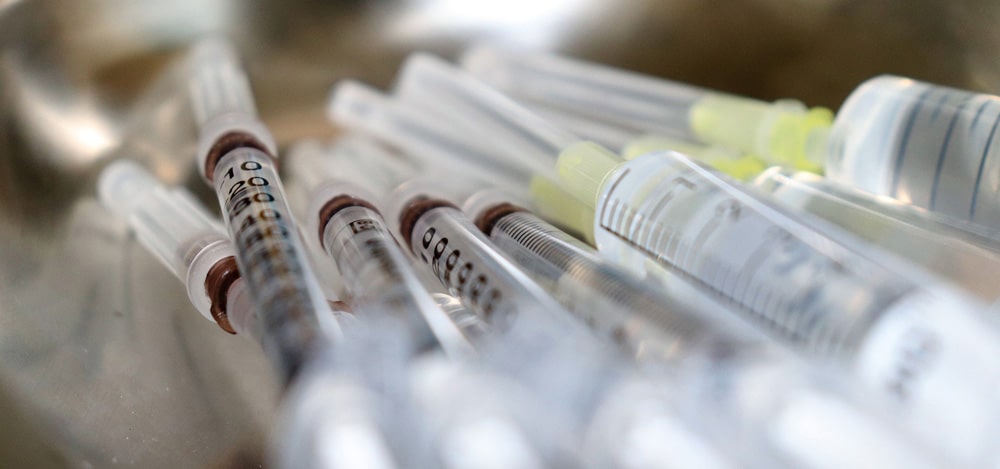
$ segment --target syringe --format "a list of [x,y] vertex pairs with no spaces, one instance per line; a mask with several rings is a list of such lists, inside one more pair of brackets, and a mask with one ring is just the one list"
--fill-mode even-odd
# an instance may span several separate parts
[[[625,162],[599,146],[577,140],[560,149],[557,142],[538,144],[539,152],[563,153],[559,158],[559,175],[569,191],[594,208],[596,215],[593,228],[599,252],[618,262],[640,268],[653,262],[689,279],[726,302],[750,320],[775,333],[792,346],[842,366],[884,402],[926,441],[941,447],[958,460],[978,464],[995,459],[989,442],[997,432],[991,395],[1000,378],[1000,368],[979,358],[1000,352],[996,328],[981,316],[986,307],[949,289],[937,279],[911,272],[903,262],[867,248],[843,232],[815,221],[804,222],[765,202],[723,177],[677,154],[650,154]],[[535,119],[521,118],[527,111],[496,116],[510,107],[489,108],[498,95],[438,62],[409,60],[407,77],[419,84],[421,75],[433,75],[438,92],[459,94],[478,113],[464,116],[491,121],[491,125],[512,126],[507,135],[525,134],[524,141],[539,142],[552,132],[533,134]],[[948,428],[948,438],[942,440],[941,429]],[[938,308],[950,310],[946,316],[936,312]],[[478,98],[492,92],[491,99]]]
[[995,175],[1000,163],[1000,147],[995,142],[1000,121],[1000,97],[933,85],[895,76],[879,76],[863,83],[848,98],[839,111],[830,134],[829,155],[826,164],[829,178],[852,185],[876,194],[886,195],[961,219],[1000,229],[1000,193]]
[[1000,368],[981,358],[1000,352],[1000,342],[995,327],[983,315],[986,307],[950,290],[938,279],[906,271],[906,267],[872,251],[836,229],[793,217],[721,176],[678,154],[652,154],[624,163],[590,143],[567,149],[560,158],[560,171],[570,191],[593,201],[598,215],[593,229],[601,253],[624,263],[642,263],[649,259],[699,284],[725,300],[748,319],[770,330],[791,346],[841,366],[856,377],[925,440],[939,444],[956,459],[975,465],[990,463],[996,458],[991,441],[997,434],[993,393],[1000,380]]
[[[98,194],[105,207],[125,219],[136,232],[140,243],[151,252],[185,284],[190,301],[201,314],[231,334],[238,334],[255,343],[261,344],[261,328],[257,325],[258,317],[249,301],[245,283],[237,269],[232,245],[217,221],[182,187],[167,188],[138,164],[128,160],[119,160],[106,167],[101,174],[98,186]],[[343,302],[332,302],[329,309],[339,321],[354,321],[349,309]],[[290,362],[300,359],[300,354],[294,353],[280,358],[274,365],[277,370],[297,367]]]
[[834,115],[825,108],[808,109],[799,101],[783,100],[772,103],[707,90],[671,81],[557,56],[484,46],[468,49],[461,60],[464,67],[491,85],[520,100],[570,110],[576,113],[614,122],[649,133],[693,141],[730,146],[761,157],[767,162],[814,170],[821,168],[825,158],[825,137]]
[[862,239],[915,263],[969,291],[988,304],[1000,300],[1000,254],[996,251],[1000,246],[998,240],[976,226],[882,196],[878,196],[833,182],[811,173],[792,171],[775,167],[760,175],[754,182],[755,187],[770,195],[772,199],[793,210],[810,213],[837,225]]
[[[191,74],[190,93],[200,131],[198,147],[198,168],[205,180],[215,189],[236,253],[236,260],[261,321],[263,349],[276,363],[282,357],[309,353],[328,336],[340,336],[339,327],[330,315],[321,291],[310,269],[277,172],[274,141],[267,129],[258,119],[247,79],[230,47],[222,41],[209,39],[196,45],[187,62]],[[295,373],[295,366],[303,362],[303,357],[286,362],[281,374],[287,378]]]

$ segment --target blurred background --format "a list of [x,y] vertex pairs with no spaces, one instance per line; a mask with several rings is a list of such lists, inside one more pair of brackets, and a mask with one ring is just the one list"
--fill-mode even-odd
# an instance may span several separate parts
[[496,1],[432,0],[289,0],[61,1],[0,0],[0,465],[96,467],[139,465],[146,467],[257,467],[261,460],[279,396],[276,383],[256,347],[205,322],[190,305],[182,285],[137,244],[132,234],[98,205],[93,197],[95,175],[109,160],[124,157],[142,160],[167,182],[187,185],[215,206],[193,169],[195,131],[179,80],[164,71],[194,38],[213,32],[226,32],[244,53],[261,114],[283,147],[303,137],[326,137],[337,132],[322,115],[328,89],[338,78],[351,77],[388,87],[404,55],[420,49],[452,58],[466,45],[483,40],[561,53],[699,85],[769,100],[788,97],[835,109],[858,83],[877,74],[891,73],[978,91],[1000,92],[1000,3],[988,0],[942,2],[930,0],[515,0]]

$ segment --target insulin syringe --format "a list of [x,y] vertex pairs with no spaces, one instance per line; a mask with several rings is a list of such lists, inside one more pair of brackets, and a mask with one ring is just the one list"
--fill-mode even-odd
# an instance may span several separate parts
[[878,196],[837,183],[808,172],[797,172],[775,167],[759,175],[754,181],[753,185],[776,201],[794,210],[810,213],[824,219],[881,248],[905,258],[954,283],[991,305],[1000,298],[1000,236],[981,227],[936,213],[883,196]]
[[807,108],[796,100],[782,100],[772,103],[722,93],[600,65],[556,56],[484,46],[470,48],[461,59],[464,67],[491,85],[517,99],[622,124],[643,133],[729,146],[759,156],[769,163],[789,165],[812,170],[820,169],[824,163],[826,138],[833,116],[826,108]]
[[[563,185],[596,213],[592,230],[600,253],[622,264],[641,267],[653,262],[685,277],[725,301],[745,317],[780,336],[790,345],[840,365],[857,377],[914,431],[961,461],[980,465],[995,459],[990,441],[997,432],[991,397],[1000,379],[1000,367],[981,358],[1000,352],[995,326],[984,317],[984,306],[949,289],[936,278],[908,274],[909,266],[867,247],[834,228],[805,222],[761,200],[735,183],[678,154],[650,154],[625,162],[605,149],[564,133],[560,140],[537,143],[538,154],[560,155],[558,169]],[[539,119],[526,111],[487,107],[495,99],[478,99],[479,94],[495,93],[429,57],[407,61],[408,87],[433,86],[440,93],[456,95],[481,112],[463,116],[489,121],[492,126],[513,126],[505,135],[526,134],[525,141],[540,142],[553,132],[533,135],[533,126]]]
[[[227,332],[241,335],[261,345],[262,334],[267,333],[257,324],[259,319],[250,302],[246,285],[237,268],[233,248],[221,225],[185,189],[164,187],[158,180],[138,164],[127,160],[121,160],[113,163],[103,170],[98,185],[98,194],[103,204],[128,222],[135,231],[141,244],[151,252],[185,284],[190,301],[201,314]],[[273,363],[278,371],[297,368],[302,354],[296,352],[279,357]],[[338,321],[350,322],[352,315],[342,302],[333,302],[329,307]]]
[[[210,39],[198,43],[188,58],[190,94],[200,132],[198,144],[198,170],[215,191],[236,252],[236,261],[260,318],[261,327],[269,332],[263,335],[263,349],[272,359],[297,351],[308,354],[328,336],[339,336],[340,332],[335,320],[325,312],[329,309],[311,270],[277,172],[275,143],[268,130],[258,119],[248,81],[229,45],[221,41]],[[295,369],[284,369],[282,375],[294,375]]]

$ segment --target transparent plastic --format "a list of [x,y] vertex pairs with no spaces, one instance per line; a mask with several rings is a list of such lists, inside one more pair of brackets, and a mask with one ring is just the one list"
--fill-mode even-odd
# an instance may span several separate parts
[[[355,343],[339,345],[320,354],[308,365],[289,389],[282,403],[280,418],[272,442],[272,463],[278,468],[357,468],[390,469],[409,466],[404,462],[416,459],[418,455],[400,436],[409,436],[409,440],[416,440],[415,435],[420,435],[413,411],[414,405],[408,391],[405,355],[389,343],[375,338],[370,330],[360,327],[353,338]],[[364,369],[374,364],[380,367],[377,371]],[[391,331],[386,331],[385,339],[393,338]]]
[[[413,54],[407,58],[398,77],[395,92],[403,101],[415,103],[451,116],[451,124],[486,140],[484,145],[513,148],[507,154],[507,160],[520,164],[537,174],[551,176],[552,162],[560,149],[579,140],[579,138],[524,109],[505,96],[458,68],[436,57],[425,54]],[[524,127],[531,127],[531,132],[520,131]]]
[[312,140],[297,142],[283,159],[283,166],[287,168],[294,181],[294,186],[306,194],[311,194],[324,183],[333,180],[347,181],[372,194],[380,195],[386,193],[421,169],[416,162],[381,145],[377,141],[359,134],[349,134],[338,137],[329,143]]
[[560,173],[577,194],[596,203],[595,236],[600,253],[623,264],[643,266],[650,259],[718,296],[744,317],[796,349],[854,375],[871,394],[927,443],[932,444],[964,464],[989,465],[997,460],[996,448],[989,443],[1000,432],[995,414],[1000,411],[990,396],[1000,381],[1000,366],[977,358],[1000,352],[1000,342],[995,324],[985,318],[986,307],[900,260],[871,249],[846,233],[817,219],[793,216],[722,176],[676,153],[646,155],[621,164],[615,156],[592,145],[568,149],[560,159]]
[[569,310],[577,314],[601,335],[622,345],[639,358],[660,361],[669,361],[703,353],[711,354],[714,347],[733,348],[737,342],[763,342],[764,338],[727,312],[722,305],[690,304],[668,295],[659,285],[640,278],[601,257],[589,247],[528,212],[520,211],[505,215],[494,221],[488,235],[496,247],[551,293]]
[[118,160],[106,167],[101,174],[98,184],[98,195],[103,205],[117,215],[128,221],[141,244],[186,285],[191,302],[206,319],[215,322],[210,312],[211,302],[205,292],[205,276],[210,268],[218,261],[233,253],[220,223],[187,192],[181,188],[167,188],[139,164],[128,160]]
[[1000,118],[1000,97],[943,87],[894,76],[880,76],[863,83],[850,95],[841,108],[830,134],[827,170],[830,178],[876,194],[885,195],[960,219],[967,220],[996,229],[1000,227],[1000,182],[996,176],[1000,162],[1000,147],[995,144]]
[[[752,388],[758,379],[767,380],[770,388],[788,390],[788,394],[773,396],[776,406],[794,406],[799,399],[821,399],[855,419],[862,430],[878,434],[884,439],[894,431],[874,419],[863,415],[861,408],[852,408],[851,402],[862,404],[856,397],[825,391],[831,387],[803,367],[801,363],[731,316],[717,303],[713,309],[682,302],[663,294],[663,289],[610,264],[584,245],[526,212],[515,212],[496,220],[489,236],[496,246],[551,292],[570,310],[582,315],[586,322],[606,336],[614,337],[640,359],[669,364],[695,376],[704,372],[706,382],[730,381],[730,376],[748,375],[743,390],[738,385],[732,392],[753,394]],[[655,427],[670,436],[675,429],[673,421],[650,411],[640,417],[634,406],[637,398],[618,397],[607,405],[629,416],[630,425]],[[811,444],[794,435],[781,435],[780,451],[800,458],[801,446]],[[758,421],[750,421],[747,426],[760,425],[757,433],[781,432],[767,422],[775,416],[770,415]],[[648,385],[628,390],[627,395],[636,392],[650,396],[654,389],[661,393],[665,387]],[[835,444],[862,445],[855,435],[844,433]],[[643,457],[620,448],[617,457]],[[900,451],[907,442],[901,440],[887,447]],[[654,400],[648,404],[663,411],[663,403]],[[907,461],[898,454],[888,461]],[[730,355],[744,357],[740,359],[721,358]],[[691,455],[692,460],[700,460],[702,456]],[[752,371],[761,366],[766,372]],[[805,465],[817,465],[815,459]],[[643,450],[655,453],[652,447]]]
[[328,338],[339,337],[340,331],[306,258],[304,249],[281,184],[273,158],[254,148],[237,148],[223,156],[216,167],[213,182],[236,253],[236,260],[261,320],[258,324],[263,349],[282,375],[288,380],[312,351]]
[[258,118],[249,82],[233,46],[220,37],[211,37],[197,43],[187,57],[186,64],[189,75],[189,91],[196,122],[199,128],[198,152],[198,168],[204,178],[210,178],[212,174],[205,174],[205,164],[209,151],[219,138],[231,132],[244,132],[252,136],[273,155],[277,156],[277,146],[271,133]]
[[667,80],[562,57],[484,46],[468,49],[461,60],[465,68],[488,83],[518,99],[564,109],[638,129],[642,132],[729,146],[760,156],[770,163],[785,164],[812,170],[820,169],[824,156],[821,145],[833,118],[832,113],[824,108],[809,109],[799,102],[788,99],[772,103],[715,92]]
[[449,130],[415,109],[395,103],[372,88],[353,81],[341,81],[332,91],[328,109],[328,118],[339,125],[374,136],[395,146],[408,156],[412,156],[428,171],[436,171],[448,174],[464,174],[481,179],[494,181],[498,184],[523,185],[530,176],[530,171],[472,147],[454,135],[454,129]]
[[[520,310],[545,311],[567,322],[569,314],[550,296],[508,260],[494,249],[484,235],[456,208],[449,206],[441,206],[423,212],[415,222],[410,233],[403,233],[402,239],[410,239],[410,248],[413,255],[427,266],[452,295],[459,298],[489,324],[496,326],[501,330],[512,322]],[[398,218],[409,209],[408,202],[414,200],[414,195],[424,193],[418,188],[409,188],[395,193],[391,196],[404,201],[395,205],[400,208],[390,216]]]
[[[458,328],[435,303],[411,269],[409,260],[388,231],[380,213],[365,202],[360,202],[336,211],[317,231],[324,249],[338,267],[356,312],[371,321],[390,320],[402,320],[411,336],[410,341],[415,346],[415,352],[441,346],[450,356],[461,356],[470,354],[470,346]],[[360,200],[358,188],[344,183],[335,183],[322,186],[316,193],[311,212],[318,222],[323,206],[339,197],[350,197]]]
[[979,234],[960,228],[968,224],[884,197],[880,197],[826,180],[812,173],[796,172],[775,167],[761,174],[754,182],[754,186],[788,208],[812,214],[831,222],[860,238],[908,260],[954,283],[988,303],[995,303],[1000,297],[1000,254],[995,249],[1000,247],[994,240],[993,250],[982,247],[991,238],[983,239]]
[[765,162],[756,156],[745,154],[735,149],[717,145],[703,145],[660,136],[646,135],[630,141],[621,152],[623,159],[630,160],[648,153],[667,151],[675,151],[703,162],[732,177],[742,181],[747,181],[757,176],[767,168]]
[[437,304],[460,330],[470,343],[474,343],[487,333],[488,325],[472,311],[465,307],[461,300],[449,294],[438,292],[432,292],[431,296]]
[[609,122],[599,121],[592,117],[578,114],[571,111],[526,103],[522,103],[526,108],[545,120],[587,140],[593,141],[611,149],[623,149],[632,141],[644,133],[643,132],[625,128]]
[[543,408],[527,393],[511,380],[485,371],[480,367],[428,357],[416,363],[411,369],[415,399],[428,420],[427,428],[430,434],[435,456],[434,464],[444,468],[534,468],[579,466],[580,462],[574,453],[568,430],[543,419]]

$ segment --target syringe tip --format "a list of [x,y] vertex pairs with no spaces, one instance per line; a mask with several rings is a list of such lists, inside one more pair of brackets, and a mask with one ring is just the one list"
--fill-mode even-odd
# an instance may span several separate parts
[[152,176],[146,169],[134,161],[122,159],[112,163],[103,170],[99,178],[97,189],[99,199],[104,206],[120,217],[127,217],[133,208],[140,203],[144,195],[160,185],[159,181]]
[[598,145],[590,142],[582,142],[566,148],[559,156],[557,166],[560,181],[567,192],[575,197],[581,202],[591,207],[596,206],[602,182],[609,172],[622,161],[618,156]]

